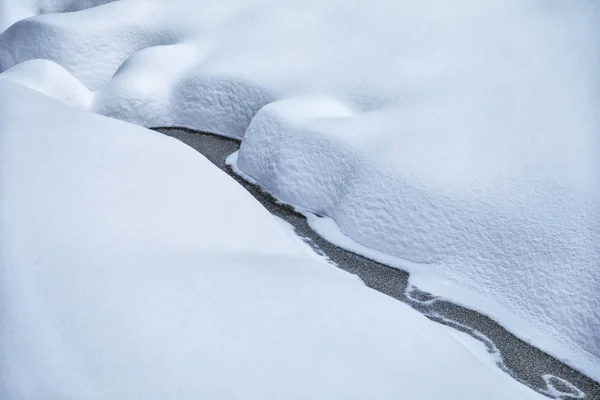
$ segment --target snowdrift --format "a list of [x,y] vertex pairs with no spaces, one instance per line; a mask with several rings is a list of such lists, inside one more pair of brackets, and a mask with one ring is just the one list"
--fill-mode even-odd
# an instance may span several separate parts
[[40,398],[98,399],[103,398],[240,398],[397,398],[403,396],[436,399],[447,396],[464,399],[543,398],[493,367],[484,364],[444,329],[401,303],[365,287],[358,279],[333,267],[305,247],[284,223],[271,216],[250,194],[196,152],[177,141],[133,125],[73,109],[16,85],[0,83],[0,307],[0,391],[5,399]]
[[[160,1],[123,0],[73,13],[37,15],[14,23],[0,37],[0,75],[52,95],[39,81],[39,70],[52,70],[48,77],[57,81],[56,98],[62,99],[64,91],[81,94],[81,100],[70,104],[89,104],[92,111],[146,126],[184,126],[244,139],[238,158],[239,168],[280,199],[334,219],[342,232],[360,244],[417,264],[437,275],[442,284],[430,284],[438,293],[487,313],[523,337],[600,381],[600,170],[598,166],[598,59],[597,4],[588,1],[550,2],[541,0],[484,2],[463,0],[449,4],[443,1],[242,0]],[[46,64],[36,64],[29,84],[12,70],[16,64],[42,58],[54,61],[72,74],[76,81]],[[14,1],[1,3],[16,10]]]

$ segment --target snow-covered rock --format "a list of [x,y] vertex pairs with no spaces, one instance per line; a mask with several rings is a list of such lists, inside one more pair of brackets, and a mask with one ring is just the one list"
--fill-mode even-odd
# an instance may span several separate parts
[[358,279],[325,263],[234,181],[193,150],[178,141],[126,123],[72,109],[17,85],[0,82],[0,326],[0,392],[6,400],[48,398],[106,399],[110,398],[179,399],[217,398],[238,399],[294,398],[395,399],[399,397],[481,399],[539,399],[543,398],[495,368],[484,364],[442,328],[400,302],[365,287]]
[[[492,315],[515,333],[600,380],[600,171],[597,167],[600,128],[596,114],[599,61],[598,4],[584,0],[557,2],[542,0],[475,1],[409,0],[245,0],[159,1],[123,0],[73,13],[37,15],[14,24],[0,36],[0,70],[30,59],[47,58],[61,65],[94,92],[91,110],[146,126],[182,126],[245,138],[238,158],[240,168],[281,199],[335,219],[342,232],[361,245],[417,263],[446,281],[438,293]],[[19,78],[20,82],[35,89],[39,81]],[[51,75],[72,86],[64,76]]]

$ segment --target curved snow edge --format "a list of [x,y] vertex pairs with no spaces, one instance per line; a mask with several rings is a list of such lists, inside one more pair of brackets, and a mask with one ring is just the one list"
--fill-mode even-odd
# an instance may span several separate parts
[[[505,308],[496,303],[491,301],[475,291],[447,279],[438,272],[422,268],[424,264],[396,257],[358,243],[350,237],[343,233],[334,219],[328,216],[318,215],[313,211],[282,200],[268,190],[257,180],[240,169],[238,163],[239,149],[226,158],[225,162],[235,174],[249,183],[258,186],[276,200],[279,204],[290,206],[306,218],[309,226],[324,239],[337,246],[351,252],[372,260],[409,273],[409,283],[424,291],[429,292],[434,295],[436,299],[448,301],[490,317],[506,329],[522,340],[560,360],[569,366],[596,381],[600,382],[600,372],[597,367],[600,361],[597,357],[581,348],[566,348],[559,342],[541,334],[538,329]],[[561,354],[570,354],[578,360],[577,365],[573,364],[570,358],[561,357]]]

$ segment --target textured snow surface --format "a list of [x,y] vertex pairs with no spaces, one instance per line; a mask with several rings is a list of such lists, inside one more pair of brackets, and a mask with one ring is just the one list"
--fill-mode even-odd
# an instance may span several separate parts
[[[3,76],[76,106],[145,126],[183,126],[243,138],[237,166],[280,199],[335,219],[340,231],[359,244],[419,264],[449,282],[448,297],[490,314],[517,334],[600,380],[600,191],[598,98],[599,42],[597,2],[589,1],[510,0],[506,1],[378,0],[218,0],[186,1],[122,0],[72,13],[36,15],[16,22],[18,18],[43,13],[39,6],[26,8],[16,1],[0,0],[2,7],[9,8],[15,23],[0,36],[0,69]],[[69,11],[81,8],[84,2],[56,3],[45,10]]]
[[441,327],[401,303],[365,287],[358,279],[329,265],[309,250],[278,220],[270,215],[250,194],[196,152],[177,141],[136,126],[72,109],[17,85],[0,82],[0,308],[0,391],[3,399],[72,398],[82,399],[133,398],[183,398],[272,399],[291,398],[396,399],[404,396],[427,399],[457,398],[468,399],[544,398],[479,359]]

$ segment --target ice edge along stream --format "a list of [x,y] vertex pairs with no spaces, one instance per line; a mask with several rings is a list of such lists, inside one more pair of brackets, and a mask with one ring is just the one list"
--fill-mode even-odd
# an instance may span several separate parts
[[327,241],[310,228],[306,218],[291,207],[281,203],[254,183],[250,183],[235,173],[224,161],[228,156],[239,149],[240,141],[220,135],[183,128],[167,127],[157,127],[152,129],[180,140],[203,155],[210,161],[233,178],[254,196],[268,211],[290,223],[300,237],[319,253],[325,255],[335,266],[358,276],[369,287],[405,303],[434,321],[468,334],[485,344],[487,351],[496,356],[498,367],[520,382],[549,397],[560,399],[600,399],[600,384],[514,335],[487,316],[424,292],[409,284],[409,274],[402,270],[372,260],[337,246]]

